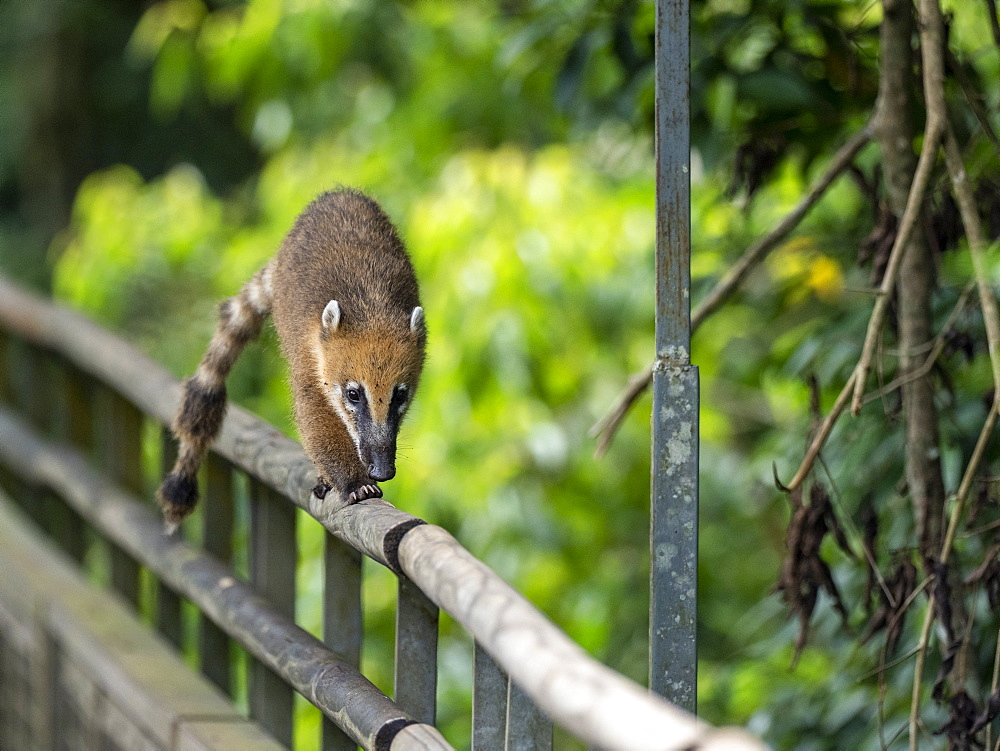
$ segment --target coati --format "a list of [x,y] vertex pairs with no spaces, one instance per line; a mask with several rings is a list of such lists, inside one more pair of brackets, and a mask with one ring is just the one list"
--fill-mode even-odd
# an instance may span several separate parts
[[222,426],[226,405],[225,379],[247,343],[257,337],[267,316],[271,313],[290,372],[295,418],[305,450],[319,473],[315,493],[322,498],[334,487],[348,504],[383,495],[378,483],[394,477],[397,431],[418,386],[425,355],[426,330],[414,268],[394,225],[376,202],[360,192],[347,189],[322,193],[300,214],[274,258],[250,279],[237,295],[221,303],[217,329],[194,375],[186,380],[172,429],[179,442],[178,459],[156,494],[169,530],[194,509],[198,499],[196,474],[204,456]]

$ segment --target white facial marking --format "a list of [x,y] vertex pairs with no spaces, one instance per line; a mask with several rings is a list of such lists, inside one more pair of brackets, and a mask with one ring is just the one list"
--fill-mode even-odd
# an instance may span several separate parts
[[341,312],[339,304],[336,300],[330,300],[325,307],[322,314],[322,321],[324,328],[332,332],[336,331],[339,325],[341,316]]
[[340,384],[333,384],[329,390],[325,390],[327,399],[334,411],[340,418],[344,424],[355,445],[359,458],[361,460],[360,437],[353,419],[349,417],[348,412],[344,405],[344,397]]
[[322,348],[318,341],[314,342],[312,351],[314,358],[314,363],[316,370],[316,376],[318,384],[325,384],[325,378],[324,372],[325,360]]
[[344,424],[354,444],[360,459],[360,437],[353,419],[348,413],[344,406],[344,397],[340,384],[334,383],[328,386],[324,380],[324,360],[322,348],[317,341],[312,348],[315,362],[317,382],[328,403]]

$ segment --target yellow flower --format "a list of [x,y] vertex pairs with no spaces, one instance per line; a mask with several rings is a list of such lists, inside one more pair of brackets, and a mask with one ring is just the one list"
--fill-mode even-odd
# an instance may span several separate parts
[[809,263],[806,285],[813,290],[819,298],[825,302],[831,302],[839,298],[843,289],[843,276],[840,268],[836,261],[825,255],[819,255]]

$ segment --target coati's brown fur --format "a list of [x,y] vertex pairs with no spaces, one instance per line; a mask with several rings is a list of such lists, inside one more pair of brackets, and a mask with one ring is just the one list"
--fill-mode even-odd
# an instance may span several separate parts
[[395,474],[394,460],[398,427],[418,385],[425,353],[426,332],[414,269],[393,224],[375,201],[355,190],[340,190],[322,194],[301,213],[275,257],[219,309],[219,325],[195,374],[187,379],[173,429],[180,443],[177,462],[156,493],[168,526],[173,528],[195,507],[198,497],[196,473],[207,450],[221,428],[226,406],[225,378],[248,342],[257,337],[267,316],[272,313],[283,353],[289,363],[296,421],[305,450],[319,472],[316,493],[322,497],[334,487],[348,503],[382,495],[377,482],[390,479]]

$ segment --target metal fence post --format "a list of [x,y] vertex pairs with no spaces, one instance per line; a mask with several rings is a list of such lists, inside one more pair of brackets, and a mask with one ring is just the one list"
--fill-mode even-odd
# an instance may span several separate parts
[[[362,562],[360,553],[332,535],[328,533],[325,537],[324,556],[324,607],[323,624],[324,642],[350,665],[360,669],[363,624],[361,603],[362,573]],[[323,717],[322,746],[323,751],[354,751],[358,746],[328,718]]]
[[[203,506],[203,549],[222,563],[229,564],[232,558],[233,514],[233,472],[230,463],[213,453],[209,453],[205,465],[206,491]],[[199,651],[202,672],[226,694],[231,695],[231,674],[230,641],[226,633],[208,618],[202,614],[199,625]]]
[[476,642],[474,648],[474,676],[472,718],[473,724],[472,751],[503,751],[506,743],[506,729],[508,677],[485,650]]
[[[179,595],[162,582],[158,580],[156,590],[157,611],[156,622],[157,628],[164,637],[178,648],[182,649],[184,639],[182,609],[182,601]],[[160,433],[161,448],[160,471],[159,477],[165,476],[173,466],[177,453],[177,447],[170,428],[162,427]],[[183,534],[179,532],[174,534]]]
[[696,621],[698,509],[698,370],[690,363],[690,223],[689,0],[657,0],[656,49],[656,279],[656,360],[654,368],[651,527],[650,689],[693,713],[696,708]]
[[551,751],[553,743],[553,727],[550,721],[539,711],[530,698],[514,681],[510,680],[508,684],[505,751]]
[[[282,614],[293,620],[295,615],[296,575],[298,556],[295,507],[275,491],[259,481],[250,480],[250,577],[254,588]],[[249,706],[251,716],[260,723],[280,742],[291,748],[293,737],[293,709],[294,693],[292,687],[266,665],[255,659],[251,659],[249,671]]]
[[[86,452],[91,451],[94,444],[92,406],[89,398],[91,385],[83,374],[73,367],[69,361],[61,357],[56,357],[54,394],[57,428],[56,434],[60,439]],[[84,563],[87,547],[86,524],[72,508],[54,496],[49,504],[49,528],[64,550],[78,563]]]
[[[102,386],[97,390],[100,395],[98,418],[100,426],[100,449],[103,453],[104,467],[125,489],[139,494],[143,493],[142,452],[142,432],[143,414],[135,406],[109,387]],[[114,544],[110,544],[111,582],[114,589],[135,607],[138,608],[140,587],[140,567],[130,555]]]
[[436,713],[437,659],[439,616],[438,609],[422,591],[402,575],[398,580],[395,647],[394,701],[418,721],[434,725]]

